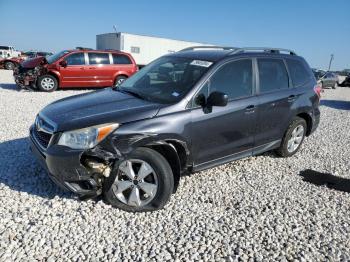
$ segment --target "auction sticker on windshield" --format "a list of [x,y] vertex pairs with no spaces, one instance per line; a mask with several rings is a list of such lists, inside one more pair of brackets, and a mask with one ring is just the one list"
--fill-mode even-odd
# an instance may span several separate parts
[[208,67],[212,65],[212,62],[200,60],[194,60],[189,64],[203,67]]

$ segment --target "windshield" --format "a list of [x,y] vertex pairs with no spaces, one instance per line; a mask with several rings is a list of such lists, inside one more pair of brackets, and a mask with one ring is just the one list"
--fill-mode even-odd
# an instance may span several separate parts
[[196,83],[210,67],[213,63],[212,62],[178,57],[170,56],[168,57],[162,57],[156,60],[142,69],[130,78],[124,81],[118,88],[118,90],[131,93],[143,99],[153,102],[169,104],[178,102],[189,92]]
[[69,51],[65,50],[63,51],[62,51],[58,53],[54,54],[50,56],[46,57],[46,61],[47,60],[49,64],[51,64],[55,62],[64,55],[70,52]]

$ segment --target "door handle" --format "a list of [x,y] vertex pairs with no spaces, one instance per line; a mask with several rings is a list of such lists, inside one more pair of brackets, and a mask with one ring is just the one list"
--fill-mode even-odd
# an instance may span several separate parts
[[246,114],[250,114],[255,112],[255,106],[254,105],[250,105],[246,107],[245,112]]
[[81,67],[78,69],[85,70],[85,68],[83,67]]
[[296,100],[296,96],[294,95],[290,95],[288,98],[288,102],[294,102]]
[[96,67],[89,67],[89,69],[96,69]]

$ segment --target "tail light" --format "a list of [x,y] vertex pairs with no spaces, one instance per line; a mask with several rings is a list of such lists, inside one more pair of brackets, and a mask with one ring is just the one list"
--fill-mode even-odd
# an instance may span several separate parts
[[314,85],[314,92],[317,94],[318,98],[321,98],[322,87],[320,85],[316,85],[315,87]]

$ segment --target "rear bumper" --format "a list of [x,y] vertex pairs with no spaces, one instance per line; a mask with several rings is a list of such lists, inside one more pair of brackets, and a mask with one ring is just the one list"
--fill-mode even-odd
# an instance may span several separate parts
[[83,196],[99,194],[99,187],[97,182],[92,175],[80,162],[83,151],[70,149],[62,146],[50,146],[47,150],[43,150],[34,137],[32,133],[32,126],[30,132],[30,148],[40,164],[47,172],[52,181],[61,188]]

